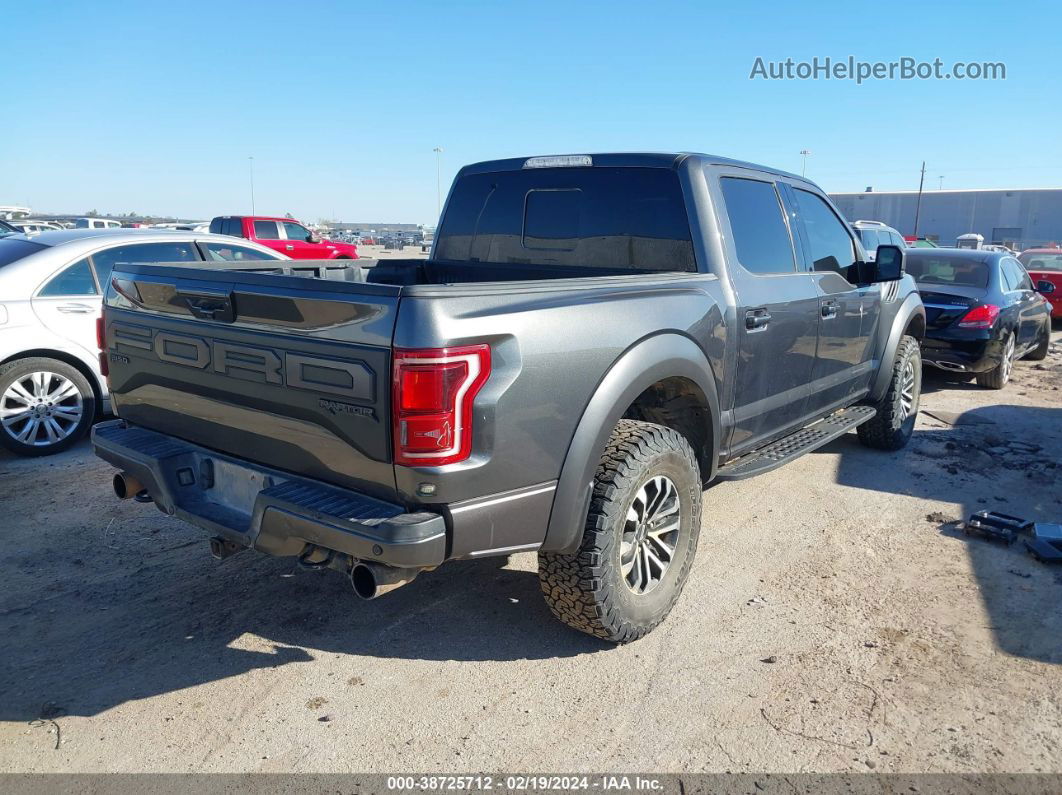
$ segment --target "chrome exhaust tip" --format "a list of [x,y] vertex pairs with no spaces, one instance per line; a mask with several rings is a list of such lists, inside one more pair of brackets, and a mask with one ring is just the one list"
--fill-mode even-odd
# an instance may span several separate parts
[[112,481],[112,485],[115,495],[122,500],[133,498],[145,491],[144,487],[137,479],[128,473],[120,472],[115,474]]
[[359,562],[352,567],[350,574],[351,585],[357,596],[366,600],[371,600],[409,583],[420,573],[421,569],[407,568],[397,568],[370,562]]

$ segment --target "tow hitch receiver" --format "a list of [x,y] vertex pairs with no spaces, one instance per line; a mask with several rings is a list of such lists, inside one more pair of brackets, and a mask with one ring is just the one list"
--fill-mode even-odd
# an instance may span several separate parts
[[232,541],[218,536],[216,536],[209,539],[211,553],[214,558],[220,560],[227,558],[246,548],[239,545]]

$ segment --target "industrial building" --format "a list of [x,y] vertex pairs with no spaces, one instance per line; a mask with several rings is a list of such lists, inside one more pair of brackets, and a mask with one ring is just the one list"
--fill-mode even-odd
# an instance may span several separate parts
[[[1018,250],[1062,242],[1062,189],[925,190],[922,194],[919,208],[918,191],[875,192],[869,189],[861,193],[830,193],[832,199],[849,221],[868,220],[881,221],[895,228],[906,236],[916,235],[952,247],[960,234],[973,233],[982,235],[986,243],[999,243]],[[916,210],[918,215],[917,231],[915,227]]]

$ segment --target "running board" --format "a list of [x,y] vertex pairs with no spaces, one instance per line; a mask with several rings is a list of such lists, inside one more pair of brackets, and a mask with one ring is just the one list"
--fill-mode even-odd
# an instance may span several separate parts
[[740,480],[770,471],[822,446],[874,417],[877,413],[875,408],[868,406],[853,406],[835,413],[795,432],[727,463],[717,470],[717,480]]

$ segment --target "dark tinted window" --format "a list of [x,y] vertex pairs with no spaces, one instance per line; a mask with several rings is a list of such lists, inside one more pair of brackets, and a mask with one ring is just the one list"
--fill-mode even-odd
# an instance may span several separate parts
[[791,239],[784,220],[783,211],[776,189],[772,183],[736,178],[722,178],[720,181],[738,259],[741,265],[750,272],[761,274],[793,272],[795,265]]
[[807,235],[815,271],[833,271],[847,277],[849,267],[855,262],[854,246],[846,226],[820,196],[797,188],[794,192],[796,197],[801,220]]
[[945,257],[935,256],[928,250],[920,249],[908,252],[906,262],[906,272],[914,277],[919,284],[932,285],[975,287],[987,287],[990,273],[988,264],[981,260],[956,257]]
[[867,229],[859,229],[858,232],[864,250],[871,253],[875,252],[878,246],[887,241],[881,239],[881,234],[877,230]]
[[541,168],[463,176],[456,184],[436,236],[436,259],[449,261],[574,266],[660,271],[696,271],[685,205],[676,173],[668,168]]
[[1001,261],[1002,269],[1010,290],[1032,290],[1033,286],[1030,278],[1025,270],[1017,260],[1010,258],[1006,258]]
[[192,242],[167,242],[132,244],[120,246],[94,254],[92,258],[101,285],[106,285],[109,281],[109,274],[115,264],[122,263],[190,262],[199,260]]
[[275,221],[254,221],[255,239],[280,239],[278,226]]
[[225,261],[272,260],[279,258],[274,255],[268,254],[248,247],[214,242],[207,242],[202,244],[206,252],[208,261]]
[[224,230],[227,219],[219,218],[213,218],[208,229],[213,234],[228,234]]
[[31,241],[7,238],[0,239],[0,267],[4,266],[40,251],[47,247]]
[[59,296],[89,296],[99,294],[87,259],[83,259],[69,266],[50,280],[40,292],[39,295],[44,297]]

